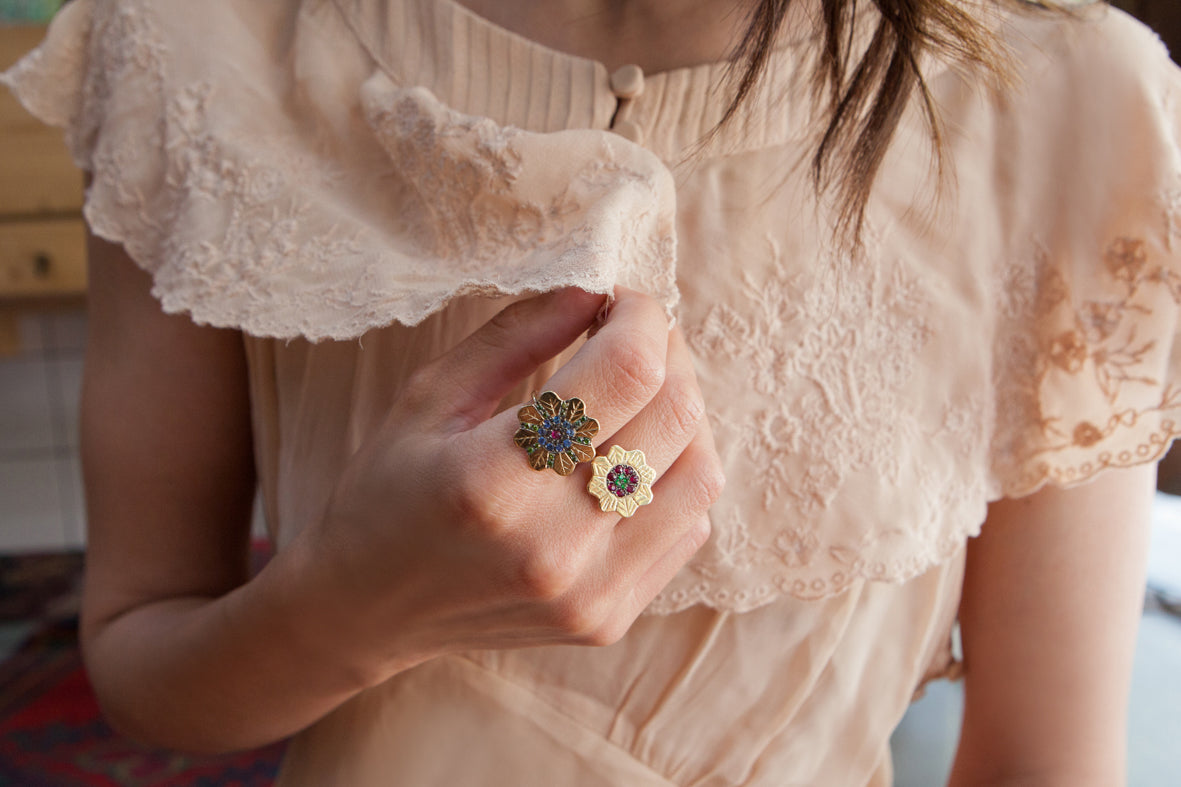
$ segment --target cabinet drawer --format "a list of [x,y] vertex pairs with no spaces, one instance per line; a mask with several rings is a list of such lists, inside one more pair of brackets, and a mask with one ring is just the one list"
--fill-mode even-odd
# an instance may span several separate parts
[[[57,213],[78,211],[82,203],[82,175],[74,166],[63,141],[62,130],[45,126],[24,110],[9,90],[0,86],[0,215],[15,215],[46,212]],[[5,69],[38,44],[45,34],[45,28],[36,26],[0,26],[0,69]]]
[[27,221],[0,224],[0,298],[66,296],[83,294],[86,286],[85,233],[83,220],[68,220]]

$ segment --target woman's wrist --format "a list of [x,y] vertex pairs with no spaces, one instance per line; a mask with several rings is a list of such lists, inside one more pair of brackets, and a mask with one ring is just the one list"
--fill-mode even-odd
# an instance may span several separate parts
[[257,585],[241,602],[248,607],[258,605],[258,612],[242,609],[244,620],[256,620],[269,628],[291,656],[315,671],[326,690],[351,694],[375,686],[397,672],[399,659],[389,652],[389,642],[397,633],[374,630],[379,624],[366,612],[360,599],[348,592],[349,582],[341,577],[348,569],[334,565],[313,543],[313,539],[297,537],[279,552],[253,581]]

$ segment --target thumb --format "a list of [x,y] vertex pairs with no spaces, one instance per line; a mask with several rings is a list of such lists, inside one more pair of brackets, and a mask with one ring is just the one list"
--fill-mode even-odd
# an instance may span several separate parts
[[450,351],[433,362],[432,381],[443,391],[448,391],[445,406],[449,415],[474,423],[482,422],[491,416],[504,396],[523,379],[566,348],[593,324],[608,297],[574,288],[566,288],[517,301],[505,308]]

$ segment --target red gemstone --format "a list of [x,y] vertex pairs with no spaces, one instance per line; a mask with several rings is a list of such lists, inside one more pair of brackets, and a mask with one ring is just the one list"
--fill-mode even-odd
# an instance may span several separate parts
[[630,465],[622,464],[613,467],[608,473],[605,479],[607,488],[611,493],[620,498],[633,494],[639,486],[639,478],[637,472]]

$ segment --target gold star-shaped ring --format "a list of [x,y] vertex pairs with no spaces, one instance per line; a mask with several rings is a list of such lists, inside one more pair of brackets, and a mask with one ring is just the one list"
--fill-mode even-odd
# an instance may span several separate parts
[[588,491],[597,498],[603,512],[616,512],[625,517],[631,517],[640,506],[650,503],[653,499],[652,484],[657,473],[647,464],[643,452],[639,450],[626,450],[615,444],[606,456],[597,456],[591,465],[593,474],[588,486]]

